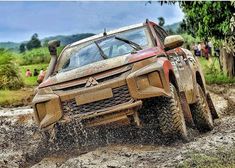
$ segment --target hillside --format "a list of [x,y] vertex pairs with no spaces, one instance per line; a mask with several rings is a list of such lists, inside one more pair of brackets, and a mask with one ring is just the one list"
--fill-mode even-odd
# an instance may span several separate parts
[[95,35],[96,34],[90,33],[81,33],[83,34],[67,35],[69,36],[64,35],[60,35],[56,36],[48,37],[41,40],[42,42],[43,43],[47,41],[54,40],[59,40],[61,41],[61,45],[64,46],[66,45],[82,39]]
[[13,50],[18,50],[20,43],[8,42],[0,42],[0,48],[3,48]]
[[[60,40],[61,41],[61,45],[64,46],[66,45],[74,42],[85,38],[94,35],[93,33],[80,33],[82,34],[66,35],[61,35],[48,37],[41,39],[42,45],[45,42],[56,39],[56,40]],[[0,42],[0,48],[3,48],[12,50],[16,51],[18,50],[21,43],[9,42]],[[26,43],[27,43],[27,41],[23,42]]]
[[164,29],[169,30],[171,30],[169,29],[173,30],[175,33],[180,26],[181,22],[179,22],[169,25],[164,26],[163,25]]

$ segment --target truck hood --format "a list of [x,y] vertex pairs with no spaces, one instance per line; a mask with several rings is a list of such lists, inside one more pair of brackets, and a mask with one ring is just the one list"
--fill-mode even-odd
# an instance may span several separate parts
[[129,54],[117,57],[104,60],[100,61],[90,64],[68,71],[59,73],[54,76],[50,77],[42,83],[39,86],[39,88],[45,87],[61,83],[66,82],[84,77],[93,75],[112,69],[136,62],[146,58],[154,56],[158,54],[159,54],[160,50],[157,48],[148,48],[150,49],[146,49],[136,52],[138,53],[133,54]]

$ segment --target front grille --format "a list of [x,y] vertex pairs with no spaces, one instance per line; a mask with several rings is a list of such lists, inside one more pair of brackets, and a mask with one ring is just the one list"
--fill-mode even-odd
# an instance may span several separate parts
[[87,83],[83,83],[83,84],[78,85],[65,88],[59,90],[68,91],[80,88],[84,88],[86,84]]
[[[96,81],[98,81],[98,83],[100,83],[113,79],[118,77],[121,76],[122,73],[118,73],[118,74],[113,75],[106,77],[105,77]],[[73,86],[61,89],[61,90],[66,91],[74,90],[75,89],[84,88],[86,84],[87,83],[83,83],[83,84]],[[87,80],[89,79],[88,77]]]
[[100,110],[128,102],[132,99],[129,93],[129,91],[127,85],[125,85],[120,87],[112,89],[113,93],[113,96],[114,97],[102,100],[78,106],[76,103],[75,99],[76,98],[65,101],[62,102],[62,106],[64,113],[68,113],[72,115],[75,114],[82,114],[86,113]]
[[97,80],[99,83],[100,83],[113,79],[121,76],[123,74],[121,73],[117,73],[119,74],[115,74],[101,79]]

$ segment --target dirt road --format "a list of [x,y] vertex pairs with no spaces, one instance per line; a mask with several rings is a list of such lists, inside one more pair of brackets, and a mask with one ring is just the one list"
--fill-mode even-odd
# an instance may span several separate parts
[[122,168],[131,167],[136,168],[141,167],[204,167],[213,167],[218,166],[231,167],[235,167],[235,86],[209,86],[209,90],[213,91],[211,95],[221,119],[216,120],[214,130],[208,133],[200,134],[194,129],[189,129],[190,137],[190,142],[187,143],[177,140],[172,143],[165,143],[165,141],[159,134],[157,130],[125,128],[112,130],[105,130],[105,136],[97,135],[98,130],[94,130],[91,134],[86,135],[85,144],[78,147],[77,143],[71,142],[65,139],[68,143],[56,145],[45,141],[37,130],[32,119],[32,111],[29,107],[5,109],[0,109],[0,167],[32,167],[36,168],[45,167],[50,167],[54,168],[59,167],[63,168],[78,167],[91,168],[96,167],[103,168]]

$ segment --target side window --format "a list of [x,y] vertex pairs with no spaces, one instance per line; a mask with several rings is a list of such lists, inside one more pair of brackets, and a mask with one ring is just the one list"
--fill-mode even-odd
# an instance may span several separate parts
[[164,40],[168,35],[163,29],[158,26],[154,26],[154,29],[156,34],[159,38],[162,43],[163,44],[164,44]]

